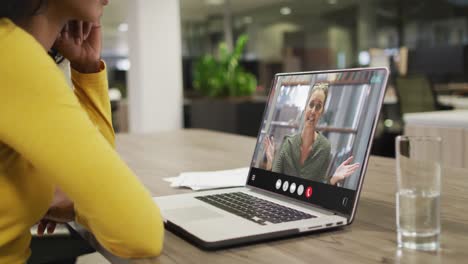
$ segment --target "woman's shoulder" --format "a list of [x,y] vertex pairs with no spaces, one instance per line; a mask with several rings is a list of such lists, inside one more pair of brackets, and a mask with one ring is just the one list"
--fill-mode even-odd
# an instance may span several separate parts
[[293,143],[293,141],[294,135],[284,135],[280,141],[279,142],[279,146],[280,152],[285,150],[289,148],[290,148]]
[[31,75],[26,72],[33,70],[35,72],[48,71],[52,68],[57,68],[55,64],[44,49],[34,37],[9,20],[4,18],[5,19],[0,19],[0,57],[2,58],[0,61],[0,69],[2,73],[8,73],[8,71],[15,73],[20,72],[22,77],[29,76]]
[[6,18],[0,18],[0,36],[9,32],[10,32],[16,28],[15,24],[10,20]]
[[35,94],[41,94],[45,96],[57,96],[57,94],[62,94],[67,91],[62,87],[68,87],[64,76],[53,60],[46,51],[34,37],[8,20],[2,19],[0,23],[0,85],[0,90],[2,94],[13,93],[14,90],[16,95]]
[[286,143],[290,144],[294,144],[294,143],[299,141],[299,143],[301,139],[301,135],[299,134],[292,134],[290,135],[285,135],[283,139],[283,144]]

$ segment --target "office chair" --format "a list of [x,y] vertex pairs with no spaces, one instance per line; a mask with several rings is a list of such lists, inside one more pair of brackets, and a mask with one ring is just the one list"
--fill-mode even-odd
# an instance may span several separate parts
[[[374,142],[371,154],[391,157],[395,157],[395,140],[396,136],[402,134],[404,126],[403,115],[407,113],[447,110],[453,109],[453,107],[439,104],[436,98],[436,95],[428,78],[422,75],[411,75],[407,76],[394,76],[392,79],[395,88],[398,104],[384,105],[379,122],[377,134],[374,138]],[[389,127],[384,123],[390,120]]]
[[442,105],[437,101],[436,96],[431,83],[425,76],[421,75],[413,75],[411,76],[401,77],[403,76],[396,77],[395,86],[397,93],[400,109],[401,115],[408,113],[421,112],[435,111],[442,110],[447,110],[454,109],[448,106]]
[[31,240],[31,256],[27,263],[28,264],[74,264],[79,256],[95,252],[95,249],[90,246],[79,234],[66,224],[58,224],[53,235],[37,236],[37,226],[31,228],[32,239]]

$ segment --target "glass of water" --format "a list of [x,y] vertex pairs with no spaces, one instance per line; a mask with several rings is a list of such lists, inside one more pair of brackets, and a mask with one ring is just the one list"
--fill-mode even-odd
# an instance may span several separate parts
[[433,251],[439,249],[440,231],[440,206],[441,174],[441,137],[407,136],[399,136],[396,140],[397,179],[396,206],[397,236],[399,247],[421,250],[428,250]]

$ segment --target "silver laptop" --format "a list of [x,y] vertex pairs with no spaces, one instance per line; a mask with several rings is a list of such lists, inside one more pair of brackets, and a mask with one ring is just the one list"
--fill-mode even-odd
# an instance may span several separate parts
[[388,78],[388,71],[385,67],[277,74],[270,91],[245,187],[222,189],[154,198],[162,212],[166,228],[204,249],[218,249],[238,245],[296,235],[313,231],[329,229],[350,225],[355,217],[356,211],[370,152],[372,139],[376,128]]

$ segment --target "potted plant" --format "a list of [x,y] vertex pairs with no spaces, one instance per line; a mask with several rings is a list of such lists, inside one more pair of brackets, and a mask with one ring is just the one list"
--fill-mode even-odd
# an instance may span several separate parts
[[241,66],[239,62],[248,39],[247,35],[241,35],[238,39],[232,52],[229,51],[226,43],[221,43],[219,46],[219,54],[218,59],[211,55],[206,55],[199,60],[195,65],[193,87],[202,95],[212,97],[227,97],[250,96],[255,92],[257,82],[255,76],[245,71]]
[[195,64],[193,85],[195,89],[202,97],[191,101],[189,118],[191,127],[202,128],[234,133],[254,136],[258,133],[258,129],[265,105],[265,101],[257,100],[252,97],[256,89],[257,81],[254,75],[245,71],[240,65],[240,61],[243,51],[248,40],[247,36],[241,35],[237,40],[233,51],[230,51],[225,43],[221,43],[219,46],[218,58],[211,55],[205,55]]

